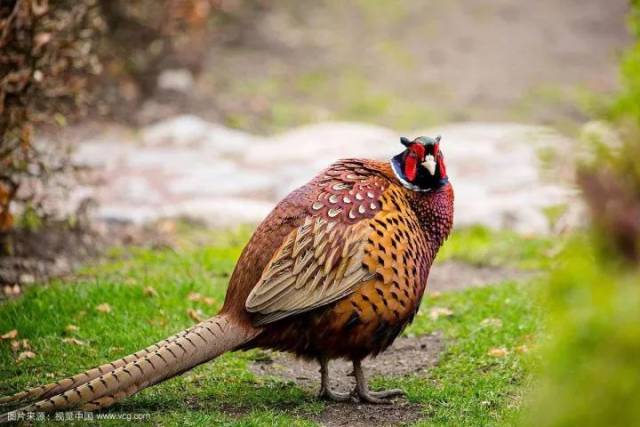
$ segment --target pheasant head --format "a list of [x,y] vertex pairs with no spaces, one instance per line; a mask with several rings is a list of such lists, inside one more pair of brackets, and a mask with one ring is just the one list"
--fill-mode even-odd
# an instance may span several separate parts
[[425,136],[420,136],[411,141],[405,137],[401,137],[401,142],[406,148],[403,152],[394,157],[391,162],[394,173],[403,186],[414,191],[430,191],[438,188],[444,185],[448,182],[448,178],[444,161],[444,157],[440,146],[441,136],[433,138]]

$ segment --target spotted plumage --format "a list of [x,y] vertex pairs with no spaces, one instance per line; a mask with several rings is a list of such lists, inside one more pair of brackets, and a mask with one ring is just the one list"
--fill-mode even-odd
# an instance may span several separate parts
[[334,392],[328,387],[328,360],[342,357],[353,361],[356,386],[353,394],[365,402],[380,403],[400,391],[373,392],[368,389],[361,362],[365,357],[383,352],[414,318],[425,290],[430,267],[441,245],[451,229],[453,214],[453,191],[447,177],[439,138],[420,137],[413,141],[401,139],[407,149],[388,162],[354,159],[338,161],[280,202],[258,228],[245,248],[232,275],[223,308],[218,315],[134,354],[58,382],[34,388],[0,400],[0,404],[35,402],[21,409],[28,411],[51,411],[72,408],[94,410],[106,407],[148,386],[177,375],[226,351],[259,347],[290,351],[301,357],[318,360],[321,367],[321,396],[338,401],[351,398]]

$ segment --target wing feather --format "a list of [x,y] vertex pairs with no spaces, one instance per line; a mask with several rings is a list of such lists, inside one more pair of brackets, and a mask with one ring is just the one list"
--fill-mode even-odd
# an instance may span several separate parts
[[348,225],[328,221],[322,218],[308,217],[300,227],[292,231],[266,268],[257,284],[247,298],[245,306],[248,311],[257,314],[257,324],[268,323],[296,313],[307,311],[334,301],[352,292],[361,283],[369,279],[372,275],[363,263],[367,237],[371,229],[366,219],[354,224]]

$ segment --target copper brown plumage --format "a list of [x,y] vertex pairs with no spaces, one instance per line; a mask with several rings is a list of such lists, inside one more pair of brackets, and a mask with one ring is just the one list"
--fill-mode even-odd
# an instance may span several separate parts
[[[453,191],[447,176],[438,138],[420,137],[413,141],[403,140],[406,150],[388,162],[353,159],[339,161],[284,199],[259,226],[242,253],[231,278],[223,308],[217,316],[137,353],[59,382],[39,387],[0,400],[4,404],[37,401],[22,409],[48,411],[74,407],[92,410],[106,407],[148,386],[177,375],[226,351],[259,347],[288,351],[305,358],[318,360],[321,366],[321,396],[338,400],[358,397],[366,402],[379,403],[385,398],[399,394],[399,390],[375,393],[368,390],[361,360],[385,350],[414,318],[425,290],[430,267],[439,248],[451,229],[453,214]],[[352,395],[340,395],[328,389],[328,360],[342,357],[353,360],[357,386]]]

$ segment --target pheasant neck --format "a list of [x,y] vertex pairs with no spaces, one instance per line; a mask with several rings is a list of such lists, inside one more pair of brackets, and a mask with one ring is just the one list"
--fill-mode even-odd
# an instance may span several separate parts
[[431,192],[418,193],[409,191],[408,200],[417,216],[422,229],[433,252],[434,257],[440,247],[449,234],[453,224],[453,204],[454,198],[452,186],[448,182],[441,187]]

